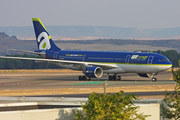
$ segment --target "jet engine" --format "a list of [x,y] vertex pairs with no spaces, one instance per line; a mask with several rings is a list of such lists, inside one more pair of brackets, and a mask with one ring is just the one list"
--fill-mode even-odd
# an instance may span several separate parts
[[98,78],[102,77],[103,73],[103,72],[102,68],[98,67],[90,67],[86,68],[86,70],[84,72],[85,75],[90,78]]

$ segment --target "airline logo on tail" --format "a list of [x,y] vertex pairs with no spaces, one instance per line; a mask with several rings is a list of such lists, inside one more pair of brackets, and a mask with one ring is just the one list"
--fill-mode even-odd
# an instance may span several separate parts
[[38,45],[39,50],[44,50],[52,48],[51,47],[49,40],[48,34],[45,32],[41,32],[43,33],[40,33],[37,39],[37,40],[39,47]]

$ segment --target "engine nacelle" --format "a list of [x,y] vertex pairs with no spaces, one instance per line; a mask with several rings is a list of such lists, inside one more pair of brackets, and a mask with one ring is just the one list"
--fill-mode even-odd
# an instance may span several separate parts
[[159,73],[139,73],[137,74],[141,77],[152,77],[158,74]]
[[103,73],[103,72],[102,68],[98,67],[90,67],[86,68],[86,70],[84,72],[85,75],[90,78],[98,78],[102,77]]

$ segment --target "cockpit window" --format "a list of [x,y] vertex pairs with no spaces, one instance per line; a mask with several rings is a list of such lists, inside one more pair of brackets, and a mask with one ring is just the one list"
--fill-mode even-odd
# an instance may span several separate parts
[[170,61],[167,59],[159,59],[159,61]]

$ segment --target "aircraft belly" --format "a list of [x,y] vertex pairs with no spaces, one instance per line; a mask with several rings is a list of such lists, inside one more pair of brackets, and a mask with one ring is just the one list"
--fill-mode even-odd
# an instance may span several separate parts
[[129,73],[146,73],[146,68],[147,70],[146,65],[120,65],[120,67],[124,70]]
[[118,65],[118,67],[116,68],[111,69],[107,70],[102,71],[105,73],[125,73],[127,72]]
[[[164,71],[170,68],[171,68],[171,66],[155,65],[139,65],[121,64],[123,65],[119,64],[117,68],[107,69],[109,70],[103,70],[104,73],[155,73]],[[69,69],[78,70],[82,71],[82,70],[72,64],[63,64],[57,63],[55,64],[61,67]]]
[[171,66],[164,66],[152,65],[148,65],[146,66],[147,70],[146,68],[147,73],[150,73],[161,72],[171,68]]
[[129,73],[150,73],[161,72],[166,70],[172,67],[170,66],[156,65],[120,65],[121,68],[125,71]]

